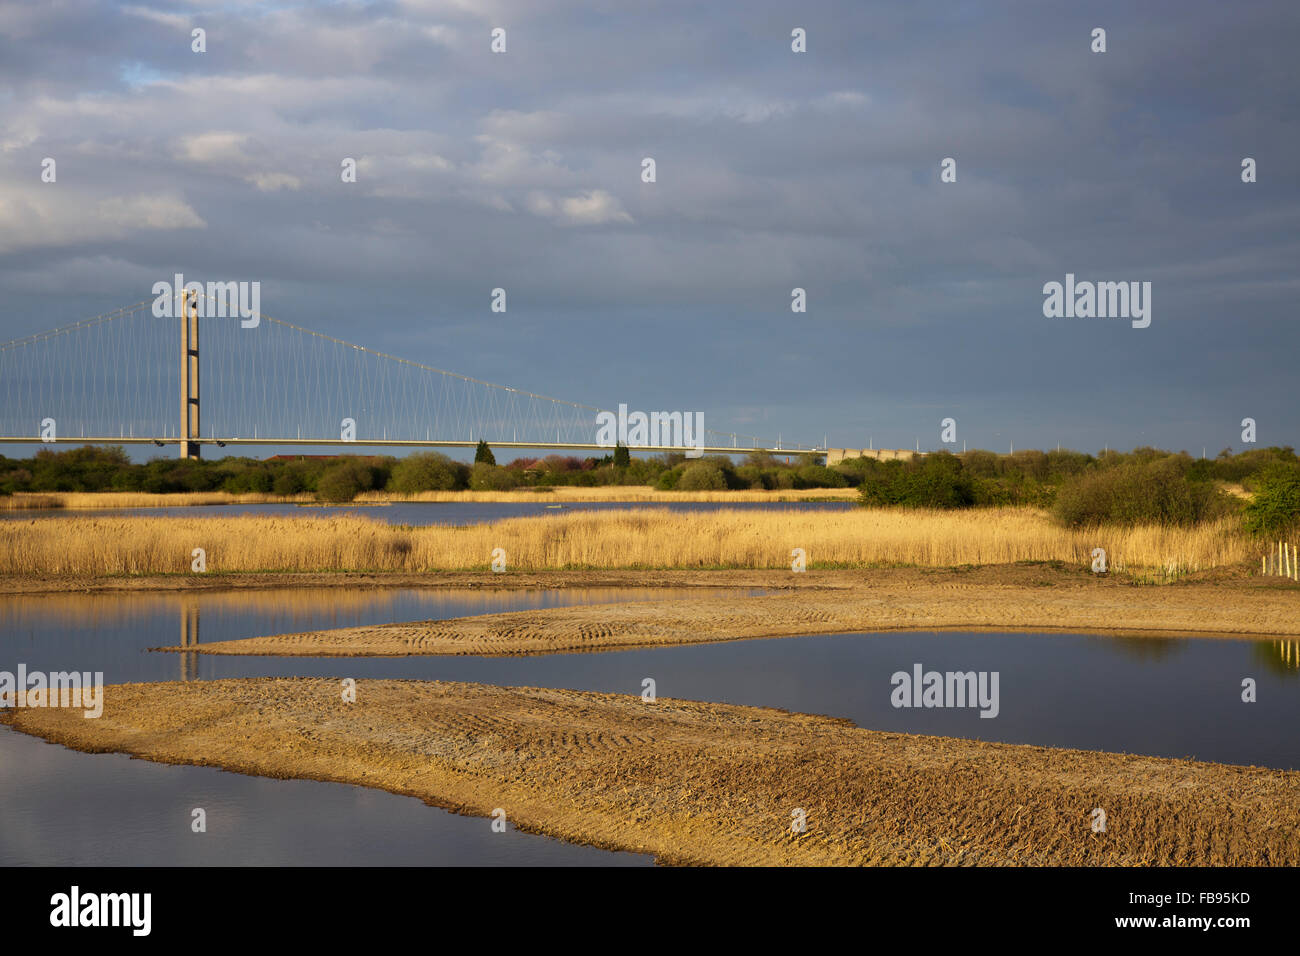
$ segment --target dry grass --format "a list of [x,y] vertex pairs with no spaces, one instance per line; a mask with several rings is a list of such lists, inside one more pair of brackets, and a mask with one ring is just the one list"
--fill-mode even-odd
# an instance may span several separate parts
[[1150,526],[1079,531],[1062,528],[1040,511],[1022,508],[943,512],[866,509],[832,513],[723,510],[709,513],[675,513],[657,509],[599,512],[570,512],[463,527],[392,525],[358,516],[78,517],[0,521],[0,574],[133,574],[190,572],[192,549],[204,548],[209,572],[365,570],[386,571],[487,570],[495,548],[505,549],[508,570],[659,568],[790,568],[792,549],[804,548],[810,567],[863,567],[889,565],[948,567],[1051,560],[1088,568],[1093,548],[1106,548],[1110,561],[1131,569],[1176,567],[1194,570],[1239,564],[1254,553],[1229,519],[1195,529]]

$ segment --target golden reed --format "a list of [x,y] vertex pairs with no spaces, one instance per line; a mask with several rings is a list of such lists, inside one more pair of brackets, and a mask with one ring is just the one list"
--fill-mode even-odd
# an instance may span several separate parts
[[1113,567],[1195,570],[1241,563],[1254,553],[1231,519],[1191,529],[1154,526],[1071,531],[1056,524],[1043,512],[1026,508],[982,509],[959,512],[877,509],[828,512],[722,510],[708,513],[678,513],[649,508],[624,511],[566,512],[465,527],[393,525],[355,515],[236,516],[222,517],[81,516],[0,520],[0,573],[72,575],[190,573],[193,549],[203,548],[208,572],[374,570],[383,571],[488,570],[495,549],[505,549],[506,570],[682,568],[790,568],[792,549],[803,548],[810,567],[904,565],[938,567],[1053,560],[1090,568],[1093,548],[1104,548]]

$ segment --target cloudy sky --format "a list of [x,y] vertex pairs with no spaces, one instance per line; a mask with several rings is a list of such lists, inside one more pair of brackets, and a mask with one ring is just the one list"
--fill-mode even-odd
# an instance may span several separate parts
[[[841,446],[939,447],[939,420],[951,416],[970,447],[1166,447],[1194,452],[1241,447],[1241,419],[1256,418],[1260,444],[1300,444],[1300,326],[1297,322],[1300,7],[1291,2],[945,3],[454,0],[335,4],[54,2],[0,6],[0,339],[10,339],[149,298],[153,283],[173,276],[260,281],[266,314],[440,368],[601,407],[702,410],[710,427]],[[1153,321],[1043,317],[1044,282],[1150,281]],[[508,290],[508,313],[489,311],[492,288]],[[358,182],[341,182],[342,158],[358,160]],[[807,313],[791,312],[792,288],[807,289]],[[43,158],[57,159],[57,183],[41,183]],[[1242,158],[1256,159],[1258,182],[1241,182]],[[957,182],[939,181],[943,158],[956,159]],[[806,29],[807,53],[791,51],[793,28]],[[1106,29],[1106,53],[1091,52],[1093,28]],[[642,158],[655,159],[657,182],[642,183]],[[489,49],[495,27],[506,29],[506,53]],[[193,28],[206,30],[206,53],[191,52]]]

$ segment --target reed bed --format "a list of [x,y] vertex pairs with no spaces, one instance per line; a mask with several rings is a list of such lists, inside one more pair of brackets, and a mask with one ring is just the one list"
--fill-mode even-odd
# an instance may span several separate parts
[[1254,552],[1229,520],[1194,528],[1145,527],[1072,530],[1057,525],[1044,513],[1027,507],[953,512],[868,509],[832,513],[727,511],[687,514],[655,509],[603,512],[573,512],[462,527],[392,525],[356,515],[191,517],[93,516],[0,521],[0,573],[87,575],[190,573],[193,549],[203,548],[208,572],[373,570],[384,571],[488,570],[496,548],[505,550],[506,570],[682,568],[791,568],[793,549],[803,548],[809,567],[927,566],[995,565],[1023,561],[1057,561],[1090,568],[1093,548],[1105,548],[1111,563],[1131,569],[1176,567],[1197,570],[1241,563]]

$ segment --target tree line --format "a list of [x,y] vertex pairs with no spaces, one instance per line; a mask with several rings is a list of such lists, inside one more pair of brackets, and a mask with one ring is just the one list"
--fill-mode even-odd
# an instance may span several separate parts
[[471,464],[431,451],[401,456],[278,456],[268,459],[233,457],[197,461],[162,458],[132,463],[121,447],[82,447],[59,451],[44,448],[28,459],[0,458],[0,492],[211,492],[313,495],[322,501],[345,502],[368,490],[410,494],[428,491],[500,491],[561,486],[636,485],[683,491],[854,489],[861,505],[943,509],[1024,504],[1049,510],[1066,526],[1155,523],[1192,525],[1239,513],[1248,531],[1265,535],[1296,529],[1300,521],[1300,461],[1291,447],[1271,447],[1236,453],[1227,448],[1212,460],[1145,447],[1128,452],[1109,451],[1096,456],[1081,452],[1023,450],[1009,456],[977,450],[959,454],[936,452],[900,460],[850,459],[828,467],[812,456],[751,453],[739,461],[723,455],[689,459],[678,453],[635,458],[621,445],[602,458],[565,456],[521,457],[499,466],[489,445],[480,441]]

